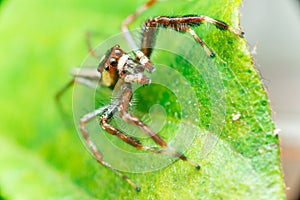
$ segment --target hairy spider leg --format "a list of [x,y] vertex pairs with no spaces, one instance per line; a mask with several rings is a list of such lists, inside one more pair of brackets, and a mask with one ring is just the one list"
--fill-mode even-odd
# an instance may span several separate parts
[[161,154],[165,152],[157,149],[152,147],[144,146],[143,145],[139,140],[134,137],[128,135],[118,129],[114,126],[110,124],[110,121],[114,113],[115,113],[117,109],[116,105],[114,109],[110,109],[102,115],[101,114],[100,121],[100,126],[108,133],[117,137],[125,142],[130,145],[134,147],[138,150],[142,150],[154,153]]
[[139,150],[144,150],[146,151],[161,154],[166,152],[150,147],[141,145],[143,144],[139,140],[124,133],[113,126],[109,122],[114,112],[116,112],[118,104],[118,100],[117,103],[113,103],[109,105],[99,108],[91,112],[84,115],[80,120],[79,127],[80,125],[80,130],[89,148],[95,157],[97,162],[113,171],[138,191],[140,191],[140,187],[125,175],[115,169],[108,163],[103,160],[103,156],[96,146],[92,140],[88,131],[86,128],[86,124],[97,117],[99,115],[101,115],[100,120],[100,124],[103,129],[108,133],[116,136],[123,141]]
[[149,57],[145,56],[143,52],[138,50],[141,47],[138,47],[136,43],[132,37],[128,29],[129,24],[130,24],[142,13],[152,6],[158,1],[156,0],[150,0],[145,3],[145,4],[138,8],[135,12],[130,15],[122,22],[121,29],[127,41],[133,50],[134,50],[137,60],[140,60],[143,65],[144,65],[146,70],[151,73],[155,70],[155,69]]
[[111,165],[103,160],[103,158],[102,154],[98,150],[96,146],[92,140],[88,131],[86,128],[86,124],[96,117],[98,115],[101,113],[105,112],[105,110],[107,110],[109,106],[104,106],[83,116],[80,120],[80,128],[82,135],[96,159],[98,163],[110,169],[124,180],[127,182],[138,191],[140,191],[140,187],[130,179],[126,176],[112,167]]
[[145,21],[143,29],[142,44],[142,51],[149,59],[153,48],[155,44],[155,39],[157,31],[159,27],[172,29],[179,32],[186,32],[192,35],[197,42],[202,46],[207,54],[211,57],[215,55],[213,51],[208,46],[195,32],[191,27],[200,26],[204,22],[211,23],[215,25],[218,29],[223,30],[228,30],[241,37],[243,37],[245,33],[237,29],[233,28],[224,22],[205,16],[189,15],[184,16],[174,17],[165,16],[161,16],[149,19]]
[[73,68],[71,72],[73,79],[68,82],[61,90],[56,93],[56,100],[59,102],[62,95],[71,87],[76,83],[78,83],[86,86],[90,88],[97,88],[99,79],[101,78],[101,76],[97,71],[96,69],[92,68]]
[[73,86],[76,80],[76,79],[74,76],[73,79],[68,82],[63,88],[56,93],[55,97],[57,102],[60,102],[60,99],[63,94],[71,87]]
[[98,58],[100,57],[94,49],[91,44],[91,34],[92,36],[91,32],[86,32],[86,38],[85,36],[86,42],[86,43],[88,50],[90,54],[91,55]]
[[157,1],[158,0],[149,0],[143,5],[137,9],[136,10],[135,12],[130,15],[122,22],[121,29],[126,39],[133,49],[139,49],[139,48],[134,41],[128,29],[129,24],[131,24],[139,15],[145,11],[150,7],[154,5]]
[[67,127],[69,127],[71,122],[68,121],[68,116],[61,102],[61,96],[70,88],[76,83],[78,83],[86,86],[90,88],[96,89],[98,86],[98,80],[101,78],[100,75],[95,68],[83,68],[81,69],[77,68],[73,68],[71,72],[71,73],[73,77],[63,88],[56,93],[55,98],[58,109],[59,112],[61,116]]
[[[77,68],[73,68],[71,72],[72,76],[73,74],[73,79],[66,84],[61,90],[57,92],[56,96],[56,100],[59,102],[62,95],[71,87],[76,83],[78,83],[86,86],[89,88],[95,89],[98,87],[99,81],[101,77],[97,71],[97,69],[91,68],[81,68],[83,69]],[[110,125],[108,125],[108,121],[114,113],[116,109],[116,106],[114,106],[114,109],[110,108],[110,112],[107,112],[106,114],[101,117],[101,123],[103,122],[103,126],[101,125],[105,130],[112,129],[116,129]],[[142,147],[137,144],[135,142],[140,143],[137,139],[133,138],[129,138],[128,142],[126,143],[135,143],[133,146],[137,147],[139,149],[143,149],[147,151],[158,153],[162,153],[164,151],[153,149],[155,148],[150,147],[146,147],[146,146]],[[123,134],[118,129],[117,132]],[[91,114],[87,114],[88,117]],[[124,138],[126,137],[128,136],[124,136]],[[115,105],[117,105],[116,102]],[[117,85],[116,88],[118,87]],[[90,112],[93,113],[95,112]]]
[[207,55],[211,56],[209,57],[214,57],[215,55],[211,48],[196,34],[196,33],[192,28],[188,27],[187,26],[185,32],[187,32],[192,35],[197,42],[200,43],[200,44],[203,48]]
[[147,125],[139,119],[139,118],[128,113],[128,109],[129,105],[132,95],[132,87],[130,83],[123,83],[121,87],[122,93],[120,97],[118,108],[119,113],[121,118],[126,122],[135,125],[141,129],[145,134],[152,138],[153,141],[160,146],[169,154],[189,163],[198,169],[200,169],[200,165],[199,164],[189,160],[187,158],[184,154],[180,153],[168,146],[168,144],[156,133]]

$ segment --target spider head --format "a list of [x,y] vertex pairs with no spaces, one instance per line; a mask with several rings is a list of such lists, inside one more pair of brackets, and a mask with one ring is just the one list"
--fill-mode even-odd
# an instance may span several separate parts
[[101,59],[97,69],[101,74],[103,84],[109,87],[114,86],[116,83],[119,77],[118,70],[118,62],[119,60],[125,53],[120,47],[119,45],[116,45],[109,49]]
[[115,45],[115,46],[109,49],[106,53],[101,59],[99,65],[97,69],[101,74],[103,84],[109,87],[113,87],[120,78],[126,82],[135,82],[141,84],[149,84],[150,80],[144,73],[145,67],[138,61],[132,59],[129,55],[125,53],[125,51],[121,49],[119,45]]

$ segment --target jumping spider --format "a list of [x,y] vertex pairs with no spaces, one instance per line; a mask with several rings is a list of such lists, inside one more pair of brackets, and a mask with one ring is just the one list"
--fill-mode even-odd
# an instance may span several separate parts
[[[130,145],[138,149],[155,153],[166,153],[189,163],[199,170],[201,165],[187,159],[185,155],[169,147],[167,143],[145,123],[128,112],[132,96],[132,83],[147,85],[151,83],[151,79],[144,73],[145,70],[151,74],[154,70],[154,66],[150,59],[155,41],[155,35],[159,28],[165,28],[172,29],[179,32],[191,34],[195,40],[201,45],[209,57],[214,57],[214,53],[206,44],[195,32],[192,27],[198,26],[204,22],[211,23],[221,30],[228,30],[241,37],[245,34],[238,29],[234,29],[224,22],[206,16],[190,15],[183,16],[162,16],[151,18],[145,21],[143,25],[143,29],[141,45],[141,50],[134,51],[135,59],[128,55],[118,44],[109,49],[100,61],[97,70],[101,76],[101,83],[111,88],[118,88],[122,90],[119,97],[113,100],[110,104],[95,110],[83,116],[80,120],[80,130],[90,149],[98,162],[102,165],[112,170],[137,190],[140,191],[140,187],[124,175],[115,169],[108,163],[104,161],[102,155],[92,140],[86,127],[86,124],[98,116],[100,117],[100,126],[108,133],[114,135]],[[130,124],[136,125],[158,145],[163,149],[161,150],[145,146],[137,139],[124,133],[109,123],[113,116],[117,111],[121,119]],[[127,28],[130,23],[139,15],[154,4],[158,0],[149,0],[134,13],[126,18],[122,25],[122,30],[128,42],[134,49],[138,49]],[[56,95],[58,99],[66,89],[76,82],[89,86],[89,82],[97,80],[99,76],[82,71],[78,73],[74,73],[74,79]],[[89,46],[91,54],[95,54],[94,50]]]

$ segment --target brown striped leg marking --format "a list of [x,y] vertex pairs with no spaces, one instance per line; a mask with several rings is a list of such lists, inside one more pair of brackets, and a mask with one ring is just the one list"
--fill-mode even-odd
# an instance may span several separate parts
[[163,16],[152,18],[145,21],[143,29],[142,44],[142,51],[149,59],[152,53],[152,49],[155,44],[155,38],[158,27],[167,28],[172,29],[179,32],[186,32],[192,35],[197,42],[202,46],[207,54],[212,58],[215,54],[195,32],[191,27],[200,26],[204,22],[211,23],[221,30],[228,30],[241,37],[243,37],[245,33],[238,29],[234,29],[224,22],[205,16],[188,15],[184,16],[176,17]]
[[142,150],[146,151],[160,154],[165,153],[161,150],[159,150],[151,147],[145,146],[143,146],[141,142],[137,139],[126,134],[109,123],[109,119],[105,117],[101,116],[100,119],[100,124],[103,129],[108,133],[114,135],[122,140],[128,144],[138,149],[138,150]]
[[126,122],[135,125],[141,129],[144,133],[151,137],[153,141],[164,149],[167,153],[191,164],[197,168],[198,169],[200,169],[200,165],[187,159],[188,158],[184,155],[169,147],[167,143],[157,134],[147,125],[138,118],[128,113],[128,108],[132,95],[132,91],[131,84],[129,83],[124,83],[122,86],[122,92],[123,92],[120,97],[118,108],[119,113],[121,118]]
[[88,145],[90,150],[91,150],[96,159],[98,163],[112,170],[113,171],[124,180],[126,181],[133,187],[138,191],[140,191],[140,187],[131,180],[129,178],[113,168],[112,167],[111,165],[103,160],[103,158],[102,154],[98,150],[96,146],[92,140],[87,129],[86,128],[86,123],[90,122],[93,119],[98,115],[101,113],[102,113],[109,107],[107,106],[98,109],[83,116],[80,121],[80,129],[83,136],[83,137]]
[[[124,35],[129,44],[135,52],[136,56],[137,59],[143,62],[143,64],[144,65],[146,70],[151,73],[154,71],[154,67],[150,60],[148,58],[143,59],[143,57],[147,57],[143,54],[141,55],[142,52],[138,51],[139,48],[133,39],[128,29],[129,24],[130,24],[142,13],[152,6],[158,1],[156,0],[150,0],[140,7],[132,14],[127,17],[123,22],[121,28]],[[144,62],[142,61],[147,59],[148,60]]]
[[141,144],[139,140],[124,133],[113,126],[107,121],[109,121],[108,117],[113,115],[109,113],[106,112],[112,112],[115,110],[110,108],[111,106],[112,105],[108,105],[95,110],[83,116],[80,120],[80,129],[83,136],[83,137],[88,145],[89,148],[95,157],[98,163],[112,170],[113,171],[138,191],[140,191],[140,187],[131,180],[129,178],[113,168],[112,167],[109,163],[105,162],[101,153],[97,148],[96,146],[90,137],[88,130],[86,128],[86,124],[96,117],[96,116],[101,115],[100,120],[100,124],[103,129],[108,133],[116,136],[128,144],[138,149],[139,150],[144,150],[150,152],[156,153],[160,154],[165,152],[164,151],[155,149],[155,148],[144,146]]

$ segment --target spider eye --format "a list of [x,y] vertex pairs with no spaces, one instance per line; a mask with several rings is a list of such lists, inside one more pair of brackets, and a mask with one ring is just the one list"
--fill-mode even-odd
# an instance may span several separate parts
[[107,65],[103,67],[105,68],[104,69],[107,71],[109,70],[109,66]]
[[117,59],[113,57],[111,58],[110,59],[110,65],[113,66],[117,66]]
[[122,50],[117,49],[114,51],[117,57],[121,57],[122,52],[120,51]]

